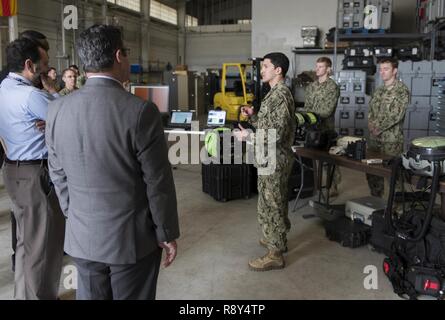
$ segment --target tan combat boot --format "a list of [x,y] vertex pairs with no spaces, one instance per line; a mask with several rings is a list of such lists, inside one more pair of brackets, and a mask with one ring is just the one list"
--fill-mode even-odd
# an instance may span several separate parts
[[267,271],[277,269],[281,269],[285,267],[285,262],[282,254],[280,250],[274,249],[273,250],[269,250],[269,251],[265,256],[249,261],[249,266],[250,270],[255,271]]
[[[264,238],[260,238],[259,243],[259,244],[267,249],[268,249],[268,245],[265,239]],[[287,245],[283,251],[282,249],[282,253],[286,253],[288,252],[288,248]]]

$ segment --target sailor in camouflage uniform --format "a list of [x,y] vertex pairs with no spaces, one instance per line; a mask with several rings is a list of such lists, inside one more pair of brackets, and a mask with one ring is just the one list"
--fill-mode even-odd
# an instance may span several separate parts
[[69,69],[71,69],[75,71],[77,76],[76,87],[80,89],[86,82],[86,78],[85,74],[81,73],[77,65],[74,64],[69,66]]
[[63,69],[62,78],[63,82],[64,80],[65,86],[63,89],[58,92],[60,96],[64,96],[69,94],[78,89],[76,85],[77,79],[77,75],[76,71],[69,68],[64,70]]
[[[380,75],[385,85],[378,88],[373,95],[369,105],[368,127],[370,132],[369,147],[370,150],[377,151],[392,156],[400,156],[403,151],[403,145],[404,141],[403,132],[403,125],[407,106],[409,102],[410,93],[407,87],[400,81],[396,79],[398,64],[397,60],[393,58],[386,58],[380,61]],[[368,174],[367,177],[369,187],[373,196],[382,197],[384,192],[384,178]]]
[[[287,251],[287,235],[291,226],[288,216],[288,180],[294,159],[291,147],[293,145],[296,126],[294,118],[295,106],[292,94],[283,81],[289,67],[289,60],[283,53],[270,53],[264,57],[261,73],[263,83],[269,83],[271,89],[262,102],[260,110],[256,116],[251,107],[242,107],[242,114],[249,117],[249,121],[256,129],[255,136],[262,130],[267,134],[268,130],[276,130],[276,151],[266,156],[268,164],[273,161],[277,162],[275,169],[262,176],[260,165],[258,172],[258,218],[263,234],[260,244],[268,249],[268,253],[262,257],[249,261],[250,270],[263,271],[284,268],[285,264],[282,253]],[[240,135],[245,136],[246,131],[241,127]],[[265,144],[271,143],[269,139],[265,139]]]
[[[321,120],[319,127],[322,132],[333,130],[335,130],[335,113],[340,92],[339,88],[335,81],[329,78],[332,66],[332,61],[326,57],[320,57],[316,62],[315,72],[317,77],[317,80],[313,82],[306,88],[305,95],[305,100],[304,111],[308,112],[312,112],[318,115]],[[331,196],[338,196],[338,185],[341,180],[341,174],[338,166],[336,166],[334,172],[330,193]]]

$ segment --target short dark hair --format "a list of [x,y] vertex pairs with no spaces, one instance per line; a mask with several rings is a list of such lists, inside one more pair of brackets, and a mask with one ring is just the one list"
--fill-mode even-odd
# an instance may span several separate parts
[[78,50],[78,54],[81,61],[86,72],[95,72],[108,71],[113,67],[115,60],[115,54],[117,50],[122,49],[125,56],[125,50],[123,46],[123,42],[121,30],[118,27],[109,25],[94,25],[81,33],[77,42]]
[[326,57],[321,57],[316,60],[316,63],[325,63],[327,67],[331,68],[332,66],[332,62],[330,58]]
[[10,72],[22,72],[24,69],[25,62],[28,58],[35,64],[39,62],[41,57],[40,55],[39,48],[40,47],[37,43],[26,38],[20,38],[15,40],[8,45],[6,49],[7,62],[8,68]]
[[19,34],[19,38],[25,38],[35,42],[43,49],[46,51],[49,51],[49,44],[45,35],[37,31],[33,30],[25,30]]
[[274,66],[276,68],[280,67],[282,70],[282,76],[285,77],[289,68],[289,60],[286,55],[280,52],[274,52],[268,54],[263,57],[263,60],[268,59],[269,59]]
[[391,64],[394,69],[398,68],[399,63],[397,58],[393,57],[383,57],[378,60],[378,64],[387,63]]
[[70,65],[68,68],[71,69],[73,69],[73,68],[77,70],[79,70],[79,67],[75,64]]
[[56,71],[57,71],[55,67],[51,67],[49,68],[47,73],[48,73],[53,70]]
[[[67,72],[71,71],[72,72],[76,72],[71,68],[67,68],[63,70],[62,73],[62,77],[64,77],[66,73]],[[77,72],[76,75],[77,77]]]

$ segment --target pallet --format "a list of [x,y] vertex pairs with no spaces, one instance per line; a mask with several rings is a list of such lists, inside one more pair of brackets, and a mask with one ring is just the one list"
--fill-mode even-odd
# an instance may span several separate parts
[[375,29],[357,28],[346,28],[344,29],[340,29],[340,32],[343,34],[351,35],[352,34],[384,34],[388,31],[384,29]]

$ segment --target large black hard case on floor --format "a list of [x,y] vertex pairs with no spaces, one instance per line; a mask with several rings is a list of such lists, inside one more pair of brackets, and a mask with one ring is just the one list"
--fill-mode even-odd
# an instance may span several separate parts
[[356,248],[367,244],[369,240],[371,233],[371,228],[364,224],[359,221],[354,221],[344,216],[332,221],[323,221],[327,238],[332,241],[335,241],[346,247]]
[[210,195],[217,201],[226,201],[243,198],[249,198],[252,193],[256,191],[256,171],[252,164],[202,164],[202,187],[204,192]]

